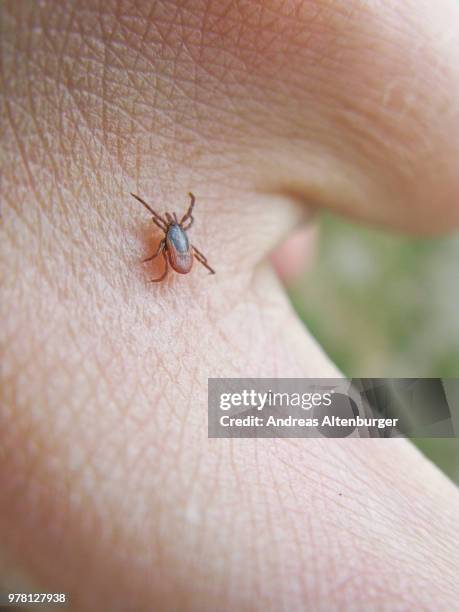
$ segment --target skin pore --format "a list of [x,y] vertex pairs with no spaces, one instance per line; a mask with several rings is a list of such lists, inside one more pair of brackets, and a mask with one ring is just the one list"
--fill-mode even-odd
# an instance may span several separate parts
[[[248,610],[437,609],[453,610],[459,598],[457,581],[459,492],[405,440],[209,440],[207,436],[207,381],[208,377],[334,376],[337,370],[297,319],[269,263],[269,255],[322,206],[371,224],[423,234],[456,229],[459,219],[459,115],[459,44],[456,2],[281,1],[109,2],[3,2],[1,11],[2,87],[1,315],[0,452],[0,574],[5,586],[70,593],[73,610]],[[164,283],[153,287],[147,280],[160,274],[161,263],[141,264],[156,248],[162,235],[129,192],[139,193],[161,214],[186,211],[189,190],[197,196],[190,239],[209,259],[218,274],[211,276],[197,264],[189,275],[170,274]]]

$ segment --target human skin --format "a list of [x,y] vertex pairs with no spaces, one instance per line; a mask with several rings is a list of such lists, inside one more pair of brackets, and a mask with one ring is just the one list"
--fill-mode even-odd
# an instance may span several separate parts
[[[73,610],[291,611],[296,610],[458,610],[459,491],[405,440],[212,440],[207,438],[207,378],[220,376],[287,377],[334,376],[336,369],[295,316],[271,268],[270,254],[321,207],[381,226],[423,234],[453,230],[459,223],[459,65],[458,8],[453,1],[360,2],[332,0],[244,2],[4,2],[2,6],[2,165],[1,238],[0,565],[3,586],[70,593]],[[161,263],[141,265],[162,237],[143,208],[128,193],[137,192],[161,212],[185,212],[189,190],[196,194],[195,224],[188,235],[218,272],[212,277],[198,262],[188,276],[173,274],[160,286],[146,282],[161,273]]]

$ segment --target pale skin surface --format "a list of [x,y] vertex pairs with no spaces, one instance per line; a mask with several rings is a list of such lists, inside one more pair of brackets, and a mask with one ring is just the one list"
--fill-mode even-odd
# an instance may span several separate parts
[[[0,483],[0,570],[4,586],[70,592],[74,610],[269,610],[458,610],[459,491],[405,441],[207,440],[207,378],[213,376],[328,376],[337,371],[294,315],[268,264],[268,254],[310,215],[309,209],[322,206],[374,223],[420,233],[455,229],[459,220],[459,116],[459,46],[456,2],[413,0],[402,2],[313,1],[130,3],[123,0],[101,4],[88,2],[5,2],[2,11],[2,159]],[[129,191],[137,192],[161,212],[184,213],[190,189],[198,196],[191,238],[218,273],[211,277],[197,262],[190,276],[171,275],[161,287],[146,283],[161,267],[138,263],[153,252],[161,236]],[[292,251],[301,258],[298,239]]]

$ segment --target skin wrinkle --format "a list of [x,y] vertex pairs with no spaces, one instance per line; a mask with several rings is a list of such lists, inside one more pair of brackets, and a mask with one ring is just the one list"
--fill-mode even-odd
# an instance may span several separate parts
[[[300,573],[299,580],[299,590],[296,596],[299,601],[307,602],[309,598],[312,601],[320,601],[312,585],[312,589],[308,589],[308,582]],[[290,513],[290,508],[286,508],[280,492],[281,488],[284,483],[284,479],[280,480],[276,480],[275,473],[272,468],[272,464],[269,464],[272,478],[274,482],[272,489],[277,497],[279,510],[281,514],[285,514]],[[296,557],[302,558],[302,549],[299,535],[300,531],[297,527],[294,519],[290,522],[292,529],[292,539],[295,549]],[[294,487],[292,487],[290,478],[287,476],[286,481],[293,500],[297,499],[297,493]],[[310,524],[306,526],[310,540],[313,547],[314,537],[314,532]],[[282,607],[288,608],[287,602],[283,602]],[[304,531],[304,525],[302,524],[300,529]]]
[[[405,525],[405,520],[406,520],[413,515],[413,509],[418,517],[424,514],[423,509],[424,511],[425,502],[413,508],[413,500],[408,500],[406,495],[402,496],[401,493],[403,489],[399,489],[398,491],[395,491],[395,495],[397,503],[396,507],[400,508],[408,502],[408,506],[406,509],[406,518],[403,518],[399,526],[403,529]],[[429,532],[426,530],[423,532],[418,532],[412,535],[417,536],[418,542],[425,542]],[[433,555],[431,550],[425,550],[429,557],[434,557],[438,558],[439,553],[441,557],[441,551],[437,550],[437,555]],[[383,481],[388,481],[388,473],[385,472],[381,474],[381,478]],[[412,527],[412,531],[417,531],[415,522]],[[416,499],[425,499],[425,492],[424,495]],[[375,507],[378,507],[378,500],[375,500]],[[427,566],[425,571],[429,571],[429,567]],[[422,525],[422,521],[420,521],[419,525]],[[391,484],[387,482],[387,486]],[[398,492],[398,498],[396,497]],[[394,518],[396,515],[394,512]],[[432,564],[435,564],[434,560]]]
[[[361,551],[361,554],[364,554],[366,563],[371,563],[371,556],[370,549],[366,551]],[[354,533],[351,531],[349,531],[348,534],[352,540],[359,536],[359,532]],[[350,581],[349,578],[346,578],[345,585],[349,584]],[[327,479],[327,475],[323,473],[322,477],[326,479]],[[335,555],[335,558],[340,558],[340,555]],[[377,561],[377,557],[376,557],[372,560]],[[332,532],[334,531],[329,529],[328,532]]]

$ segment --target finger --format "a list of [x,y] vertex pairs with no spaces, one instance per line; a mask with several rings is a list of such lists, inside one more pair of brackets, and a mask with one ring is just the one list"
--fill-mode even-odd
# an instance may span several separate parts
[[[192,184],[219,198],[225,208],[239,199],[234,194],[254,190],[284,194],[352,216],[409,231],[432,232],[457,226],[459,205],[458,141],[459,35],[456,28],[459,6],[453,0],[371,3],[318,1],[286,3],[272,0],[268,3],[230,4],[227,8],[218,1],[167,10],[160,2],[151,10],[141,3],[134,17],[127,3],[107,3],[92,12],[67,10],[65,3],[32,4],[15,13],[11,2],[5,57],[8,74],[17,74],[7,82],[8,88],[25,106],[9,105],[7,114],[22,142],[22,152],[35,160],[38,142],[44,148],[58,185],[70,185],[82,195],[90,190],[102,204],[108,189],[97,192],[97,179],[107,173],[113,174],[111,199],[122,197],[135,180],[144,193],[156,194],[159,181],[169,186],[166,195],[177,200]],[[49,188],[49,177],[36,166],[27,176],[37,194]],[[23,139],[27,113],[35,112],[37,139]],[[24,36],[14,39],[13,24],[39,23]],[[72,142],[73,170],[65,177],[62,162]],[[34,61],[18,63],[13,44],[24,57],[34,47]],[[78,184],[78,177],[87,175],[89,161],[95,182]],[[48,206],[60,193],[42,193],[42,206]],[[33,101],[41,97],[48,102],[38,109]],[[81,85],[90,73],[91,91]],[[99,40],[105,52],[102,59],[94,40]],[[56,121],[54,110],[62,111],[64,122]],[[51,79],[42,79],[43,70],[50,71]],[[55,66],[55,57],[61,53],[63,59]],[[178,166],[188,169],[180,174],[174,170]],[[40,44],[44,35],[49,45]]]
[[[300,196],[307,202],[329,207],[340,213],[408,231],[429,232],[456,228],[459,217],[459,175],[456,162],[459,151],[459,33],[456,27],[459,15],[459,4],[451,1],[430,2],[340,3],[322,0],[289,4],[271,1],[261,12],[252,7],[238,16],[234,10],[218,21],[215,27],[221,37],[215,41],[211,18],[203,21],[203,41],[214,42],[212,54],[201,53],[200,65],[208,74],[221,76],[212,103],[238,111],[238,121],[223,132],[241,153],[243,167],[250,166],[257,184],[269,190]],[[203,104],[208,91],[204,78],[198,82],[197,97]],[[220,75],[218,67],[230,54],[228,69]],[[230,23],[238,27],[238,39],[234,40]],[[217,6],[211,5],[208,11],[218,13]],[[235,95],[234,81],[241,83]]]
[[275,270],[284,284],[291,285],[300,279],[308,269],[312,266],[316,249],[318,236],[318,227],[314,223],[297,230],[272,253],[271,260]]

